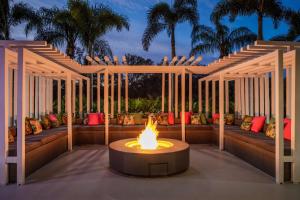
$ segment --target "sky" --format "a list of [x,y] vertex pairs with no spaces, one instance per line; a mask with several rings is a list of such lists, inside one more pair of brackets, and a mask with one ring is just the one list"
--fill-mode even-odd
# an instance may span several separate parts
[[[147,11],[155,4],[159,2],[165,2],[172,3],[173,0],[94,0],[90,0],[91,3],[102,3],[112,8],[116,12],[125,16],[129,19],[130,25],[130,31],[125,30],[120,32],[114,31],[107,33],[104,37],[109,43],[113,52],[113,54],[120,57],[128,53],[137,55],[152,59],[156,62],[158,62],[165,56],[170,57],[171,52],[170,47],[170,39],[165,32],[160,33],[153,41],[149,49],[147,52],[143,50],[141,39],[147,24],[146,15]],[[190,36],[192,27],[187,23],[181,23],[176,28],[176,48],[178,56],[189,55],[191,47],[191,41]],[[198,0],[198,9],[200,16],[200,24],[211,26],[210,17],[211,11],[219,0]],[[255,15],[247,17],[239,17],[232,23],[225,18],[222,22],[232,29],[242,26],[246,26],[254,32],[257,33],[257,17]],[[265,18],[264,21],[264,36],[266,40],[274,36],[286,33],[288,26],[282,21],[277,29],[274,29],[271,19]],[[51,6],[64,7],[66,4],[67,0],[22,0],[23,1],[36,8],[42,7],[53,7]],[[13,29],[12,33],[13,39],[32,39],[34,36],[34,32],[26,37],[23,29],[25,25],[19,25]],[[300,0],[282,0],[283,5],[296,9],[300,9]],[[202,64],[206,64],[217,58],[217,54],[208,54],[203,56]],[[61,48],[62,52],[64,50],[62,46]],[[17,2],[21,0],[16,0],[14,1]]]

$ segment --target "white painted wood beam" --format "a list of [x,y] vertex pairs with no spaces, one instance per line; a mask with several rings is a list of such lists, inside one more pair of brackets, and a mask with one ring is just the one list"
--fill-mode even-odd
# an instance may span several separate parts
[[219,111],[220,115],[219,124],[219,148],[220,150],[224,150],[224,78],[223,74],[220,74],[219,83]]

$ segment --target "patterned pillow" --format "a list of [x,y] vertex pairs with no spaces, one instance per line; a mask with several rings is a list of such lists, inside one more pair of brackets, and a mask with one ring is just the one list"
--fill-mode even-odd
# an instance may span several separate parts
[[200,114],[201,124],[206,125],[207,125],[207,121],[206,116],[204,113],[202,113]]
[[25,120],[25,135],[29,135],[33,133],[32,127],[31,127],[29,118],[26,117]]
[[267,127],[267,129],[265,133],[265,135],[269,137],[274,139],[276,134],[275,135],[276,132],[275,127],[275,123],[270,121],[270,122]]
[[134,118],[134,123],[136,124],[140,124],[138,125],[143,124],[143,122],[142,117],[143,119],[143,114],[141,113],[135,113],[133,114]]
[[9,143],[13,143],[14,141],[14,137],[16,137],[16,128],[12,127],[9,127],[8,130],[8,141]]
[[124,117],[123,125],[134,125],[135,124],[134,117],[134,116],[130,114],[126,114]]
[[168,125],[168,113],[160,113],[158,116],[157,121],[159,125]]
[[226,114],[225,117],[225,124],[228,125],[233,125],[234,123],[234,114]]
[[52,128],[55,128],[60,126],[60,124],[56,115],[54,114],[49,114],[48,119],[49,117],[50,123]]
[[201,124],[201,118],[199,114],[192,114],[191,117],[191,124],[197,125]]
[[124,114],[118,114],[117,117],[117,124],[119,125],[123,125],[124,119]]
[[242,130],[249,131],[251,130],[251,127],[252,123],[250,122],[244,122],[246,121],[242,122],[241,126],[240,127]]
[[243,119],[243,122],[246,122],[251,123],[253,119],[253,117],[251,116],[245,115]]
[[49,118],[48,119],[48,115],[44,115],[46,116],[42,116],[41,119],[42,119],[41,122],[43,129],[45,129],[46,130],[51,128],[51,122]]
[[33,133],[34,135],[39,134],[42,132],[42,127],[39,121],[35,119],[30,119],[30,123],[32,127],[33,131]]

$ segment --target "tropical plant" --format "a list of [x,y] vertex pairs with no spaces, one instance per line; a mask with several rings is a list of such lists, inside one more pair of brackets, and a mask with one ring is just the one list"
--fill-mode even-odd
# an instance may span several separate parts
[[226,56],[234,51],[234,50],[253,42],[256,38],[256,35],[252,31],[245,27],[240,27],[236,29],[231,30],[224,25],[217,23],[215,26],[215,31],[213,28],[203,25],[199,25],[194,28],[192,32],[192,48],[191,53],[192,55],[196,54],[211,53],[219,52],[220,59],[221,57]]
[[258,33],[257,38],[259,40],[263,40],[263,17],[269,17],[273,20],[274,28],[277,28],[279,21],[283,18],[282,14],[284,9],[282,5],[281,0],[220,0],[212,11],[211,18],[212,21],[217,22],[224,16],[229,15],[229,19],[231,22],[235,20],[238,15],[245,16],[249,16],[256,13],[258,22],[257,33]]
[[300,40],[300,10],[296,11],[294,11],[289,9],[285,11],[285,18],[289,26],[288,32],[285,34],[279,35],[272,38],[269,40],[286,41],[295,41],[299,42]]
[[147,26],[145,30],[142,38],[142,42],[144,50],[148,51],[148,50],[153,39],[161,32],[166,30],[168,35],[171,39],[171,55],[172,57],[176,56],[175,32],[176,27],[179,23],[188,22],[193,26],[197,25],[199,18],[197,8],[197,0],[174,0],[173,6],[167,3],[163,2],[158,3],[149,9],[147,17]]
[[0,39],[3,40],[8,40],[12,39],[11,36],[11,29],[16,26],[24,22],[28,23],[27,22],[36,17],[36,13],[35,13],[34,9],[27,4],[22,2],[16,3],[13,2],[13,0],[0,0]]

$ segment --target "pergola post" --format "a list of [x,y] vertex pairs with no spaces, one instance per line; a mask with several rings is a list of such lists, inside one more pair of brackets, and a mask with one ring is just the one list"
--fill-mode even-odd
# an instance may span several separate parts
[[255,95],[254,94],[255,101],[255,105],[254,103],[255,109],[255,113],[254,111],[255,116],[259,116],[259,81],[258,77],[255,77],[254,80],[254,89]]
[[8,122],[9,126],[12,126],[14,121],[13,120],[13,70],[12,68],[8,68]]
[[165,73],[162,73],[162,95],[161,99],[162,97],[161,104],[161,110],[163,114],[164,112],[164,106],[165,102],[164,104],[165,98]]
[[39,119],[39,77],[37,76],[34,77],[35,89],[35,103],[34,107],[35,105],[34,111],[35,109],[35,113],[34,115],[36,119]]
[[57,82],[57,112],[60,113],[61,113],[61,79],[58,79]]
[[264,96],[265,98],[265,93],[264,88],[265,90],[264,82],[264,78],[263,76],[259,78],[260,80],[259,89],[260,87],[260,96],[259,94],[260,98],[260,116],[264,116],[265,114],[265,107],[264,105],[265,101]]
[[201,113],[202,113],[202,82],[199,78],[198,83],[198,112]]
[[168,112],[172,112],[172,73],[169,73],[168,76]]
[[76,80],[73,80],[72,83],[72,113],[75,114],[76,112]]
[[111,76],[111,110],[110,115],[111,113],[110,117],[113,118],[114,118],[114,73],[112,73]]
[[276,95],[275,86],[275,72],[271,72],[271,111],[272,117],[275,117],[275,93]]
[[291,75],[291,147],[292,151],[291,154],[293,159],[292,166],[292,182],[295,183],[299,183],[300,181],[300,134],[299,136],[300,130],[300,103],[299,105],[300,99],[300,78],[299,80],[300,74],[300,52],[297,48],[295,51],[295,55],[294,62],[293,62],[291,70],[292,70]]
[[229,113],[229,81],[227,80],[225,80],[225,113]]
[[275,150],[276,168],[276,183],[283,183],[284,181],[284,159],[283,161],[284,153],[283,124],[283,113],[284,109],[283,88],[283,54],[281,50],[276,50],[275,63],[275,90],[277,91],[275,94],[275,107],[276,119],[275,117],[276,125],[276,131],[275,135],[276,135],[275,141],[276,146]]
[[108,113],[109,109],[108,105],[109,107],[108,90],[109,78],[108,73],[108,69],[105,69],[104,76],[104,106],[105,122],[105,144],[108,145],[109,141],[109,137],[108,139],[109,133],[109,115]]
[[[25,116],[30,116],[30,103],[28,102],[30,102],[29,98],[30,100],[29,87],[29,73],[28,75],[25,71],[25,99],[24,99],[26,107],[25,108]],[[48,111],[48,107],[46,107],[46,112]],[[46,100],[48,99],[46,98],[45,98]]]
[[205,105],[206,117],[210,116],[209,115],[209,82],[210,81],[206,80],[205,85]]
[[101,113],[99,112],[101,112],[100,107],[100,73],[97,73],[97,112]]
[[[18,82],[17,84],[18,78],[18,74],[16,69],[14,69],[14,92],[13,90],[14,95],[13,93],[14,99],[13,97],[14,101],[14,120],[17,120],[17,100],[18,86]],[[39,77],[39,91],[40,91],[40,87],[41,87],[40,83],[41,83],[40,81],[41,77]],[[39,100],[39,107],[40,105],[41,104],[40,97],[41,95],[38,95]],[[41,111],[40,106],[39,109],[39,113],[41,113]],[[38,93],[41,94],[40,92]]]
[[193,103],[192,94],[193,96],[192,91],[193,91],[192,84],[192,74],[193,73],[189,72],[189,111],[192,111],[193,109]]
[[175,118],[178,118],[178,75],[179,74],[175,73]]
[[26,80],[25,72],[26,70],[26,59],[25,61],[26,54],[25,50],[23,48],[19,48],[18,51],[18,84],[17,105],[17,148],[17,185],[21,185],[25,184],[25,107],[26,107],[24,99],[26,98],[25,92],[26,88],[25,80]]
[[[45,78],[40,76],[39,79],[39,109],[40,115],[44,115],[45,113],[45,101],[44,97],[46,96],[44,96],[45,90]],[[16,85],[16,82],[15,83]]]
[[269,85],[269,77],[268,72],[267,75],[266,73],[264,77],[265,85],[264,83],[265,87],[265,113],[267,121],[268,123],[270,119],[270,101],[269,90],[270,92]]
[[249,91],[250,95],[249,93],[250,103],[250,108],[249,112],[250,116],[253,116],[254,114],[254,89],[253,87],[254,81],[252,77],[250,79],[250,84],[249,82],[250,86]]
[[220,115],[219,124],[219,149],[222,150],[224,149],[224,76],[221,72],[219,79],[219,111]]
[[291,68],[286,68],[286,117],[289,118],[291,117]]
[[125,112],[128,113],[128,73],[125,73]]
[[182,70],[181,77],[181,120],[182,136],[182,141],[186,142],[185,141],[185,70]]
[[83,98],[82,100],[83,94],[83,81],[81,78],[79,81],[79,112],[82,119],[83,117]]
[[72,85],[71,74],[69,73],[67,73],[66,84],[66,95],[65,100],[66,98],[66,103],[67,121],[68,139],[68,150],[71,151],[72,151]]
[[51,77],[49,80],[49,87],[50,93],[49,97],[50,95],[49,100],[49,113],[52,113],[53,111],[53,80]]
[[122,113],[121,112],[121,88],[122,84],[121,79],[121,75],[122,74],[118,73],[118,114]]
[[8,182],[8,167],[6,162],[7,158],[8,146],[8,103],[9,105],[8,98],[8,69],[9,71],[8,64],[8,59],[6,54],[6,48],[0,48],[0,95],[1,93],[0,102],[0,107],[1,111],[0,118],[1,123],[0,124],[0,184],[5,186]]
[[248,115],[250,114],[249,109],[249,80],[246,76],[245,81],[245,114]]
[[238,99],[238,118],[242,117],[241,116],[242,111],[241,98],[242,97],[241,90],[241,79],[240,77],[237,81],[238,85],[237,83],[238,89],[237,88],[238,93],[237,95],[238,97],[237,101]]
[[243,118],[245,115],[245,79],[243,78],[241,78],[241,86],[240,84],[241,88],[241,114]]
[[30,117],[34,117],[34,100],[35,96],[34,91],[34,77],[33,75],[29,75],[29,115]]
[[212,114],[215,114],[216,112],[216,82],[214,79],[212,82]]
[[87,79],[87,87],[86,85],[87,89],[86,87],[87,93],[86,97],[87,99],[86,103],[87,105],[87,113],[91,112],[90,111],[90,101],[91,103],[90,98],[90,87],[91,89],[90,84],[90,79]]

